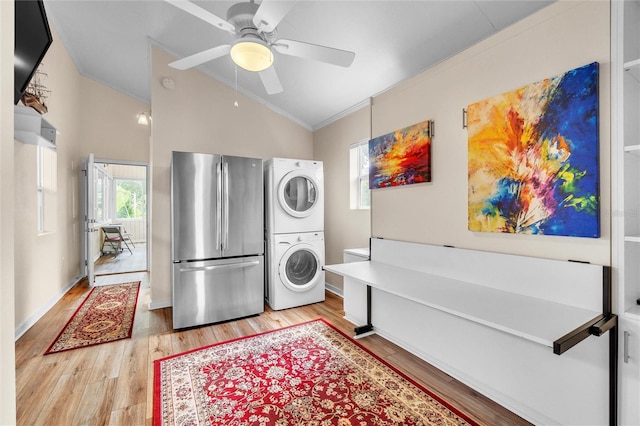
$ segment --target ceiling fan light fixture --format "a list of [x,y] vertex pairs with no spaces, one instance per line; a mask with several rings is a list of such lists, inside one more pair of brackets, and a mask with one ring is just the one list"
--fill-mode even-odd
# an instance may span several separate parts
[[268,68],[273,64],[274,58],[273,54],[269,46],[262,40],[255,38],[248,39],[242,38],[235,43],[231,48],[230,55],[234,63],[238,66],[246,70],[254,72],[259,72]]

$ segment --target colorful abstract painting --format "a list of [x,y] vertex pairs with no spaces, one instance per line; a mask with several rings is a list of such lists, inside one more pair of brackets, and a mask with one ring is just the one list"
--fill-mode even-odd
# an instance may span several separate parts
[[370,163],[369,184],[370,189],[389,187],[427,182],[431,182],[431,163],[430,159],[431,137],[431,121],[425,121],[373,139],[369,141],[369,159]]
[[598,63],[592,63],[557,76],[469,105],[467,114],[468,126],[468,200],[469,230],[474,231],[590,237],[597,238],[600,234],[599,212]]

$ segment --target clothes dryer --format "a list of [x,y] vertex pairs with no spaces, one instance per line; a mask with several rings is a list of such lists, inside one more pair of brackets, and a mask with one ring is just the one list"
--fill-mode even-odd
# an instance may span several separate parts
[[279,310],[325,301],[324,244],[324,232],[313,232],[311,233],[283,234],[271,234],[267,236],[268,241],[267,260],[267,273],[265,291],[265,296],[268,304],[274,310]]
[[320,161],[274,158],[265,162],[265,226],[267,234],[298,233],[324,231],[324,198],[323,163]]

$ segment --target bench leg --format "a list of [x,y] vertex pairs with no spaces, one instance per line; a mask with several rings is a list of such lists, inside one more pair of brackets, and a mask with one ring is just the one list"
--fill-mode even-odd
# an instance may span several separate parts
[[356,339],[370,334],[374,332],[374,328],[371,322],[371,286],[367,285],[367,302],[366,306],[367,312],[367,324],[362,326],[355,327],[354,330]]

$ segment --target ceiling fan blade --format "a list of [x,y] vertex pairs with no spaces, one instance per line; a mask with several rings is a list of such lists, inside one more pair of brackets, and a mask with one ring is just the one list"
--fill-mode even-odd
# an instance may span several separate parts
[[164,0],[168,3],[220,29],[234,33],[236,28],[230,23],[214,14],[191,2],[186,0]]
[[352,63],[355,57],[354,52],[303,42],[291,40],[281,39],[274,43],[273,46],[278,52],[283,54],[305,58],[336,65],[344,67],[349,67]]
[[269,95],[277,94],[283,92],[283,88],[281,84],[280,80],[273,65],[265,70],[258,73],[266,91]]
[[199,65],[206,62],[216,59],[229,53],[231,46],[229,45],[222,45],[206,50],[184,58],[180,59],[169,64],[173,68],[180,70],[185,70]]
[[284,17],[295,5],[295,1],[263,0],[255,15],[254,14],[253,22],[257,29],[260,31],[269,33],[274,31],[276,27]]

